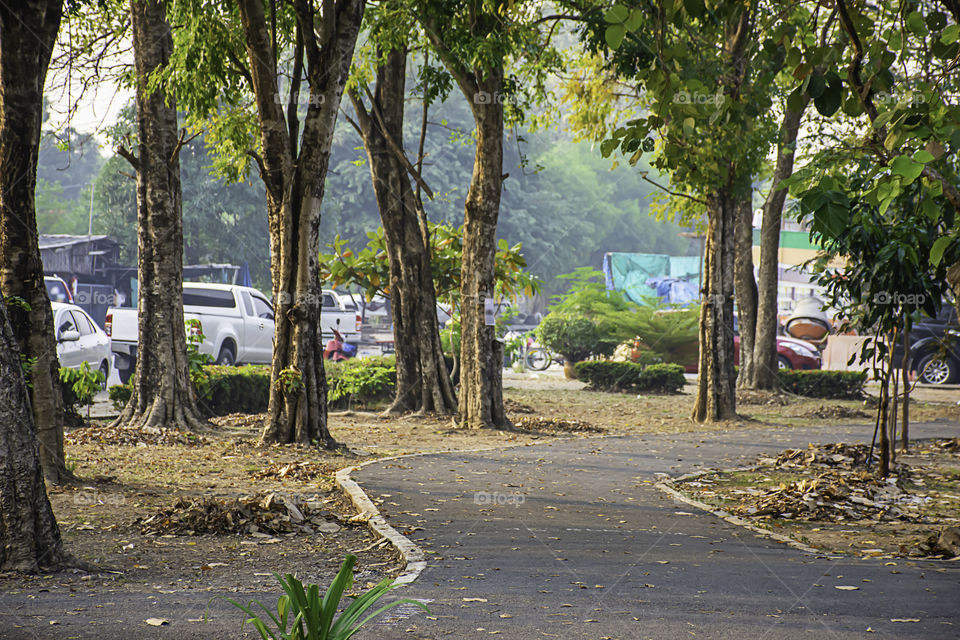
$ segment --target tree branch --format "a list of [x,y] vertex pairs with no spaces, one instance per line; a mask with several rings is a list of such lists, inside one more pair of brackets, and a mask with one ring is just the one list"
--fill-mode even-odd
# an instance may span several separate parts
[[116,153],[128,161],[135,171],[140,172],[140,163],[139,158],[125,147],[121,145],[115,148]]
[[397,158],[422,190],[432,199],[434,195],[432,191],[423,179],[419,172],[410,162],[403,150],[390,134],[386,127],[382,114],[374,97],[367,86],[365,84],[364,89],[368,97],[371,101],[371,109],[380,131],[389,146]]
[[645,181],[657,187],[670,195],[678,197],[682,197],[706,206],[709,204],[706,201],[691,195],[674,191],[667,187],[658,183],[647,176],[646,172],[641,172],[641,178]]

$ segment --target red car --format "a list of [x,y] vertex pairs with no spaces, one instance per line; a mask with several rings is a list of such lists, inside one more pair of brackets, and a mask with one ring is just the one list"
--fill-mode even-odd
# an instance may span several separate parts
[[[777,353],[778,369],[798,369],[805,370],[821,368],[821,357],[819,351],[810,343],[800,340],[783,336],[777,336]],[[734,349],[735,365],[739,365],[740,347],[740,335],[734,335]],[[698,362],[696,361],[685,366],[686,373],[698,373]]]

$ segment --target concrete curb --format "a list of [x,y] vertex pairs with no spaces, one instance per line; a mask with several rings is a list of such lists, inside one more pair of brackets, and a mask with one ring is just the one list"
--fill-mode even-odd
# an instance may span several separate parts
[[[715,473],[726,473],[748,471],[753,471],[759,468],[755,465],[728,469],[710,469],[687,474],[655,483],[655,487],[679,501],[712,514],[731,524],[750,530],[762,537],[769,538],[797,549],[806,553],[824,557],[835,558],[839,557],[859,559],[865,559],[848,553],[832,553],[822,549],[817,549],[804,544],[789,537],[754,525],[747,520],[733,515],[728,512],[689,497],[679,491],[672,486],[676,483]],[[953,558],[918,558],[907,556],[894,556],[900,559],[920,562],[941,563],[960,563],[960,556]]]
[[677,482],[689,480],[706,475],[720,472],[724,473],[755,470],[755,466],[721,470],[704,470],[661,481],[654,484],[656,488],[679,501],[716,516],[729,523],[748,530],[762,537],[771,539],[809,554],[820,555],[831,555],[824,551],[808,546],[789,537],[757,526],[742,518],[733,515],[728,512],[689,497],[672,487]]
[[[476,453],[543,444],[564,438],[556,437],[534,443],[521,443],[490,447],[462,450],[422,452],[378,458],[356,465],[338,470],[335,475],[335,480],[338,486],[351,501],[359,513],[350,520],[357,522],[365,522],[371,531],[387,540],[399,553],[405,564],[405,571],[393,582],[398,585],[409,584],[417,580],[426,567],[425,553],[420,547],[389,524],[357,482],[351,477],[352,473],[360,470],[369,465],[407,458],[441,455]],[[609,436],[587,436],[582,439],[586,439]]]
[[350,474],[370,464],[407,456],[396,456],[392,458],[381,458],[358,465],[338,470],[335,475],[336,482],[340,489],[350,498],[358,513],[352,520],[366,523],[370,530],[389,541],[392,546],[397,550],[404,562],[404,572],[393,583],[399,585],[413,583],[426,567],[425,554],[421,548],[390,525],[380,513],[378,509]]

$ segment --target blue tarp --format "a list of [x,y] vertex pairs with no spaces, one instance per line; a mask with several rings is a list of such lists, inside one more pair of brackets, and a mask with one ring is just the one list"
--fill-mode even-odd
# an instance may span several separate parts
[[645,299],[659,298],[664,302],[676,304],[685,304],[699,300],[699,278],[700,258],[696,256],[669,256],[664,254],[608,253],[604,255],[603,268],[607,289],[622,291],[628,299],[639,304],[647,304]]

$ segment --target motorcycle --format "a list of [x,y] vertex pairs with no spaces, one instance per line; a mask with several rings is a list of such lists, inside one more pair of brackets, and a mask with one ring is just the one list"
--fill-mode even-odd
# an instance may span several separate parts
[[346,343],[341,334],[335,329],[333,329],[334,337],[326,343],[323,355],[323,360],[331,360],[334,362],[342,361],[356,356],[357,352],[357,346],[352,344]]

